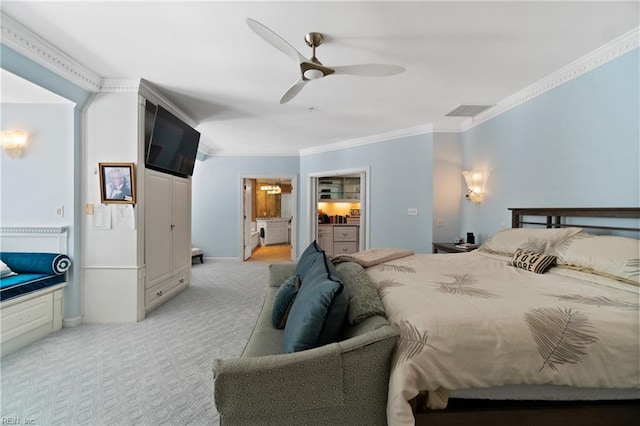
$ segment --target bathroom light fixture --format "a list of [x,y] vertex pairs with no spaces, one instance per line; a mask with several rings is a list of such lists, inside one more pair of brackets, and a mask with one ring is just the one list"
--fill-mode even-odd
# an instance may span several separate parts
[[468,189],[466,197],[472,201],[477,204],[481,203],[483,200],[484,190],[488,174],[485,170],[481,169],[475,169],[471,171],[463,171],[462,173],[465,179]]
[[16,158],[21,156],[23,151],[26,147],[28,139],[28,135],[25,131],[19,130],[3,130],[1,133],[1,140],[0,145],[5,152],[12,158]]
[[267,192],[267,194],[280,194],[281,192],[281,187],[278,185],[262,185],[260,189]]

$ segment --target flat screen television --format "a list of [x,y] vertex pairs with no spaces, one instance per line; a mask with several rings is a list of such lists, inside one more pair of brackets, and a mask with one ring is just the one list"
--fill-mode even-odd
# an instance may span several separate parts
[[[147,168],[183,177],[191,176],[193,172],[200,138],[200,133],[158,104],[156,109],[150,134],[146,136],[148,141],[145,163]],[[147,113],[151,112],[148,104]]]

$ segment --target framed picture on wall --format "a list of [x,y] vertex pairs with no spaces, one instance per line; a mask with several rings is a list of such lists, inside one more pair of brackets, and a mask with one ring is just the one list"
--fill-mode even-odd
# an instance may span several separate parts
[[99,163],[100,188],[101,196],[101,202],[104,204],[114,203],[125,204],[135,204],[136,200],[134,163]]

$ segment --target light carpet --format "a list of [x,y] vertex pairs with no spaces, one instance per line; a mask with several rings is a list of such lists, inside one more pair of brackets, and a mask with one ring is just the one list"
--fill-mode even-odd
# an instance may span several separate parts
[[3,423],[49,425],[215,425],[220,422],[213,401],[212,363],[215,358],[238,357],[242,351],[257,317],[266,290],[268,263],[210,260],[206,263],[193,265],[191,286],[147,315],[144,321],[132,324],[85,324],[72,328],[65,328],[15,353],[3,357],[1,361],[0,413]]

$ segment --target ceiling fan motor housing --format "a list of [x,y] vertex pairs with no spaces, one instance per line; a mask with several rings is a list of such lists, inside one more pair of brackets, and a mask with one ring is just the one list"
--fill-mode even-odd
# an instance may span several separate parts
[[311,33],[307,33],[305,37],[305,41],[307,45],[313,48],[320,46],[324,40],[324,35],[318,32],[309,32]]

